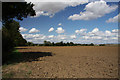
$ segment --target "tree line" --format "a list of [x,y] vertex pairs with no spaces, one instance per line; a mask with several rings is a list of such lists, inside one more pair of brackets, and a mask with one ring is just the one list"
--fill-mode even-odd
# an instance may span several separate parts
[[[34,44],[33,42],[29,42],[28,41],[27,46],[94,46],[96,45],[92,43],[88,44],[82,44],[78,43],[68,42],[64,43],[63,41],[54,43],[54,42],[47,41],[45,40],[43,44]],[[97,46],[105,46],[105,44],[100,44]]]

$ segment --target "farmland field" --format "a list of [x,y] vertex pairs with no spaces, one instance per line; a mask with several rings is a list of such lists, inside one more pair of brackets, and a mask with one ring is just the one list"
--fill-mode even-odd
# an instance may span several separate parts
[[22,78],[61,78],[117,78],[118,76],[118,47],[108,46],[79,46],[53,47],[49,46],[51,47],[19,47],[17,48],[18,50],[21,54],[24,54],[21,59],[21,61],[16,63],[17,64],[11,64],[4,67],[3,68],[3,77],[6,76],[4,77]]

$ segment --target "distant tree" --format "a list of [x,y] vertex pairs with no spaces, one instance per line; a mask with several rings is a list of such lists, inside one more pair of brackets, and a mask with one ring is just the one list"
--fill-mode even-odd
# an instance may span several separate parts
[[67,44],[65,43],[62,44],[65,46],[67,46]]
[[63,41],[61,41],[60,44],[60,46],[63,46]]
[[74,43],[72,42],[68,43],[71,45],[69,46],[74,46]]
[[52,46],[55,46],[55,44],[56,43],[52,42]]
[[99,46],[105,46],[105,44],[99,44]]
[[44,46],[51,46],[52,45],[50,41],[44,41]]
[[90,46],[94,46],[93,42],[92,44],[91,42]]
[[69,42],[65,43],[68,45],[66,46],[70,46]]
[[30,46],[34,46],[34,43],[32,42],[27,42],[27,45]]
[[39,46],[43,46],[43,44],[39,44]]
[[60,46],[61,45],[59,41],[58,43],[57,41],[56,46]]

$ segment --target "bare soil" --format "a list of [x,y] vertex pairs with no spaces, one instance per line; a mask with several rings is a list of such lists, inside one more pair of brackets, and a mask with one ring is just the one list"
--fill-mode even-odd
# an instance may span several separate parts
[[[3,77],[23,78],[118,78],[118,47],[100,46],[70,46],[68,47],[18,47],[18,49],[21,54],[25,54],[22,59],[24,61],[19,62],[15,64],[11,64],[4,67],[3,68]],[[29,58],[28,56],[29,54]]]

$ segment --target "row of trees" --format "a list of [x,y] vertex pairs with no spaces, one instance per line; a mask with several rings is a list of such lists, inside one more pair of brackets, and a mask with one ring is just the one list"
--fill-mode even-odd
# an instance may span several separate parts
[[44,41],[44,44],[42,45],[47,46],[75,46],[79,45],[84,46],[94,46],[94,44],[93,43],[89,44],[76,44],[72,42],[70,42],[64,43],[63,41],[55,43],[53,41],[52,43],[49,41]]
[[[31,42],[28,42],[27,45],[30,46],[94,46],[96,45],[92,43],[90,44],[81,44],[70,42],[64,43],[63,41],[55,43],[53,42],[48,41],[44,41],[44,43],[42,44],[35,44]],[[105,44],[99,44],[99,46],[105,46]]]

